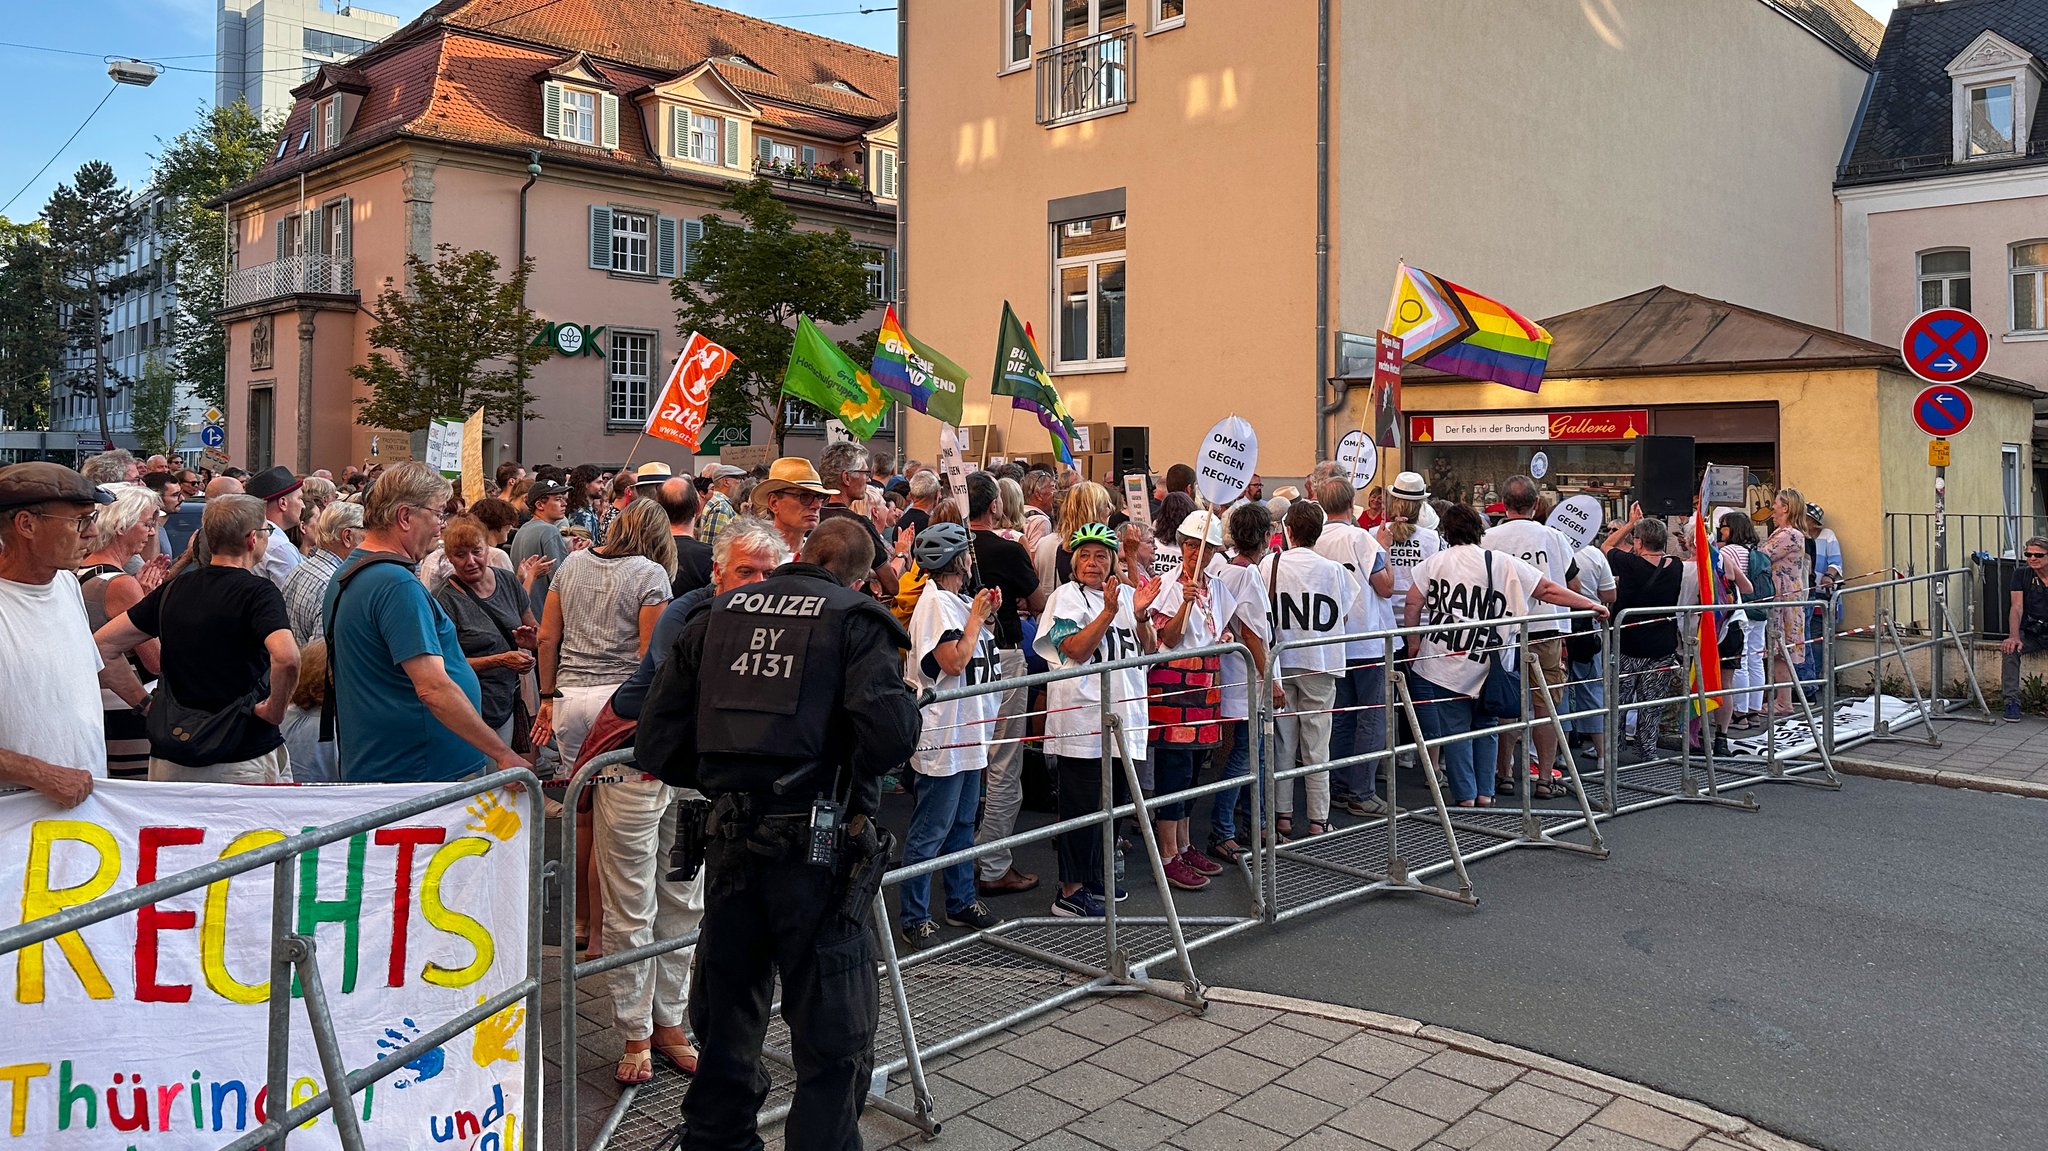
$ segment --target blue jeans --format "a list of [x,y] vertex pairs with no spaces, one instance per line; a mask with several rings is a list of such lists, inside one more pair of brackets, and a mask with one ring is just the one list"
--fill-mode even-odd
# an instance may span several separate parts
[[[910,781],[915,793],[914,808],[905,844],[904,864],[915,864],[973,846],[982,772],[972,770],[942,777],[911,774]],[[907,928],[930,920],[930,874],[903,881],[900,887],[900,924]],[[956,913],[967,909],[978,897],[972,861],[952,865],[939,872],[945,883],[948,910]]]
[[[1800,680],[1817,680],[1821,673],[1821,636],[1828,619],[1827,609],[1806,609],[1806,644],[1801,662],[1794,670]],[[1801,691],[1810,700],[1818,700],[1821,687],[1816,683],[1802,686]]]
[[[1571,661],[1568,672],[1572,681],[1567,697],[1566,712],[1577,712],[1604,707],[1603,651],[1588,662]],[[1569,730],[1579,733],[1598,734],[1604,732],[1604,713],[1569,720],[1566,725]]]
[[[1337,680],[1330,752],[1332,761],[1384,749],[1387,713],[1384,704],[1385,665],[1383,660],[1353,661]],[[1379,760],[1344,767],[1332,772],[1334,800],[1365,799],[1377,794]]]
[[[1235,819],[1236,808],[1244,787],[1238,787],[1218,792],[1213,797],[1209,841],[1212,846],[1238,837]],[[1224,722],[1233,737],[1232,747],[1223,768],[1221,779],[1240,778],[1249,775],[1252,733],[1249,722],[1244,719]]]
[[[1410,675],[1407,681],[1425,737],[1432,740],[1467,733],[1493,722],[1477,716],[1476,699],[1439,686],[1419,675]],[[1480,783],[1486,783],[1487,794],[1491,794],[1496,737],[1489,736],[1481,739],[1465,740],[1443,745],[1438,749],[1450,784],[1452,802],[1462,803],[1474,799],[1480,792]]]

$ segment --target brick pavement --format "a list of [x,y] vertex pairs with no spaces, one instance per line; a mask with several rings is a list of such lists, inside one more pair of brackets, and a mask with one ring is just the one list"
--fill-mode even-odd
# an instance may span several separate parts
[[1937,719],[1932,726],[1940,746],[1930,746],[1925,740],[1926,729],[1912,726],[1889,740],[1859,745],[1837,755],[1837,768],[1848,773],[2043,796],[2048,796],[2048,719],[2028,715],[2016,722],[1987,723],[1962,717]]

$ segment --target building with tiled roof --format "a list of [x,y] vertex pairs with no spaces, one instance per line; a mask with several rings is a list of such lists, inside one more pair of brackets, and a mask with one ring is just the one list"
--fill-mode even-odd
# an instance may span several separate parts
[[494,429],[487,462],[621,462],[679,345],[671,283],[688,275],[692,242],[738,181],[768,177],[805,227],[843,227],[873,252],[871,283],[878,304],[894,295],[897,152],[895,58],[688,0],[445,0],[346,65],[327,65],[296,90],[276,152],[251,180],[222,197],[232,223],[235,265],[227,290],[229,457],[251,469],[282,461],[299,469],[405,458],[412,437],[353,423],[362,388],[347,372],[369,356],[370,305],[386,284],[402,282],[408,256],[433,259],[437,245],[494,251],[508,269],[524,254],[535,261],[527,302],[561,339],[528,384],[537,399],[522,425]]

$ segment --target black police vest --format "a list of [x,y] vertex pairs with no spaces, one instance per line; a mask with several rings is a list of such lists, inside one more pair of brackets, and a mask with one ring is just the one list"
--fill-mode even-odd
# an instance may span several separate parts
[[[763,790],[788,769],[844,752],[844,739],[830,739],[832,719],[842,701],[845,661],[844,641],[851,613],[873,603],[866,596],[828,579],[804,573],[786,573],[714,598],[701,656],[697,742],[701,782],[707,791]],[[818,781],[821,787],[830,787],[829,777]]]

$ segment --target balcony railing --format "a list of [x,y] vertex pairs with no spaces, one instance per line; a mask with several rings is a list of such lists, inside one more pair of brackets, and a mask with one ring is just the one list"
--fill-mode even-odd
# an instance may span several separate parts
[[241,269],[230,274],[225,291],[224,306],[230,308],[262,301],[304,294],[345,295],[354,292],[352,259],[317,255],[288,257],[268,264]]
[[1135,100],[1133,63],[1136,29],[1127,25],[1045,50],[1036,56],[1037,122],[1042,125],[1054,125],[1121,111]]
[[807,165],[797,162],[775,160],[756,161],[752,170],[758,176],[776,180],[811,191],[860,199],[869,198],[860,173],[845,168],[822,164]]

